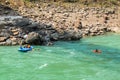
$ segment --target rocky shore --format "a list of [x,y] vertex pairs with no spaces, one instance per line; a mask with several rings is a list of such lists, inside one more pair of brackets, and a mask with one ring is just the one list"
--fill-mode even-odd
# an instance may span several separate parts
[[42,45],[52,45],[54,41],[61,40],[78,40],[86,36],[93,36],[102,35],[106,33],[107,32],[111,32],[111,31],[115,32],[119,32],[120,30],[120,20],[117,8],[111,8],[113,9],[105,8],[79,8],[73,7],[65,8],[61,6],[58,7],[54,5],[49,4],[44,7],[41,7],[41,6],[37,4],[34,8],[28,8],[24,6],[21,7],[16,11],[11,8],[6,6],[0,5],[0,45],[19,45],[29,43],[27,44]]

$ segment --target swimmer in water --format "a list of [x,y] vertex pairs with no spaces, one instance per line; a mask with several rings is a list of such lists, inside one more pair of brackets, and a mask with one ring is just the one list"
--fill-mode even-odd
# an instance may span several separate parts
[[100,54],[101,52],[101,50],[96,49],[92,51],[95,53],[96,53]]

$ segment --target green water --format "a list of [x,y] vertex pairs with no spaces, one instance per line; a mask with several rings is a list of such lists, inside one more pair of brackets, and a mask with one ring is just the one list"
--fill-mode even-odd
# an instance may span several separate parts
[[[85,38],[79,41],[71,42],[56,42],[54,46],[47,47],[45,46],[33,46],[36,48],[33,51],[25,53],[19,52],[17,51],[18,47],[19,46],[5,47],[0,46],[0,80],[120,80],[120,35],[116,34],[109,34],[109,35],[93,37]],[[96,49],[97,48],[102,50],[102,54],[96,54],[91,51],[94,49]]]

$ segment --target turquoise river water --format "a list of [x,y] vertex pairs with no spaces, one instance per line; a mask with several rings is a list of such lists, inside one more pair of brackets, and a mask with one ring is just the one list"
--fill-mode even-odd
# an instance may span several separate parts
[[[18,50],[19,46],[0,46],[0,80],[120,80],[120,35],[116,34],[109,34],[107,35],[94,37],[90,37],[84,38],[79,41],[73,41],[63,42],[65,41],[56,42],[54,46],[48,46],[50,47],[44,46],[34,46],[34,50],[26,53],[20,52]],[[102,50],[102,53],[100,54],[96,54],[92,52],[93,49],[97,49],[95,48]]]

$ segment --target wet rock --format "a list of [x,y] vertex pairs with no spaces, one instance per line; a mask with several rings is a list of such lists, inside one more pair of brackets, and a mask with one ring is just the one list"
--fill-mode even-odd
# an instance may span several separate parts
[[95,33],[91,33],[88,35],[92,36],[96,36],[96,34]]
[[43,38],[43,42],[44,40],[43,44],[48,46],[48,44],[49,46],[51,42],[50,37],[50,36],[47,32],[46,34]]

